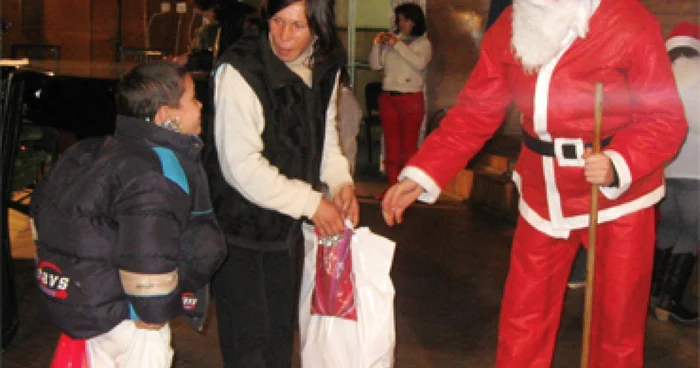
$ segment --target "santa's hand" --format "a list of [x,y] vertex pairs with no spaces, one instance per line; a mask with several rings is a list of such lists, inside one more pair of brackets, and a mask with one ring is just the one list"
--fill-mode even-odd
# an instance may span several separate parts
[[382,213],[387,225],[392,226],[396,223],[400,224],[403,220],[402,215],[406,208],[411,204],[416,201],[418,197],[425,191],[414,181],[410,179],[405,179],[394,185],[387,191],[382,203]]
[[606,187],[611,185],[614,180],[614,167],[609,157],[601,153],[594,154],[591,148],[586,148],[583,157],[585,161],[584,168],[584,175],[588,183],[600,185]]

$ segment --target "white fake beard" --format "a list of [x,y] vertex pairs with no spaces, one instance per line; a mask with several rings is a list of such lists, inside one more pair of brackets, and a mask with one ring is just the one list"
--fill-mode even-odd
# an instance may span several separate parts
[[583,39],[588,31],[588,24],[592,11],[591,0],[515,0],[513,6],[513,35],[511,43],[517,57],[521,62],[526,73],[534,72],[557,56],[565,46],[564,42],[571,29]]

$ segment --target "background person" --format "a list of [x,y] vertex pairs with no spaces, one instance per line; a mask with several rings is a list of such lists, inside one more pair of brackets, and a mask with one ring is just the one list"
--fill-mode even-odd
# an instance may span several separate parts
[[[405,162],[413,156],[417,150],[420,131],[425,112],[425,104],[423,90],[425,82],[426,68],[432,57],[432,46],[426,34],[427,29],[424,15],[420,6],[412,3],[406,3],[395,7],[395,33],[386,32],[378,33],[368,59],[372,70],[384,70],[382,85],[384,91],[379,98],[379,108],[384,140],[385,156],[384,164],[389,184],[396,183],[398,175]],[[377,197],[383,197],[383,193]]]
[[682,305],[684,292],[693,272],[697,257],[697,251],[700,241],[698,229],[700,221],[700,165],[698,161],[700,154],[700,29],[697,25],[681,22],[671,33],[666,43],[677,85],[682,99],[689,128],[687,137],[677,156],[665,169],[667,193],[660,206],[660,217],[657,238],[651,301],[654,314],[658,319],[666,321],[670,318],[681,323],[697,324],[698,318],[697,310],[691,311]]
[[[193,78],[175,63],[159,62],[137,66],[118,82],[116,131],[112,137],[83,140],[68,149],[33,192],[31,213],[36,229],[38,283],[51,319],[62,332],[74,338],[85,339],[91,367],[139,366],[169,367],[172,357],[168,321],[184,313],[182,296],[203,289],[225,255],[224,241],[211,207],[206,179],[199,160],[200,102],[195,98]],[[145,340],[135,339],[138,329],[147,329]],[[208,300],[197,300],[198,304],[206,305]],[[133,354],[141,348],[144,354]]]
[[[496,367],[551,366],[568,274],[580,244],[587,245],[591,184],[600,185],[595,278],[589,361],[592,367],[643,367],[643,349],[655,235],[654,205],[664,196],[663,165],[675,155],[688,130],[658,22],[637,0],[516,0],[485,34],[478,62],[456,103],[401,173],[402,181],[389,190],[381,206],[388,225],[401,222],[404,209],[422,194],[425,200],[434,201],[447,183],[476,154],[502,123],[508,103],[513,99],[523,115],[523,146],[512,177],[520,193],[519,216],[513,241],[510,266],[501,306]],[[593,140],[595,90],[597,81],[604,84],[604,106],[601,137],[603,149],[596,155],[587,145]]]
[[338,116],[337,118],[341,149],[349,164],[351,176],[355,174],[357,155],[358,149],[357,140],[363,115],[363,110],[357,99],[351,86],[349,74],[345,68],[342,68],[339,81],[338,100]]
[[173,61],[184,66],[189,70],[194,71],[207,71],[211,70],[213,63],[213,55],[215,46],[220,30],[220,25],[217,16],[216,9],[218,0],[193,0],[192,3],[194,14],[201,14],[202,18],[202,25],[195,32],[195,34],[190,43],[190,48],[188,52],[184,54],[174,57]]
[[[262,14],[265,27],[257,34],[245,35],[222,55],[214,76],[214,135],[219,163],[210,174],[214,208],[226,237],[229,254],[213,283],[219,329],[220,347],[226,367],[259,367],[282,368],[291,366],[294,313],[297,304],[298,254],[300,250],[302,221],[313,221],[321,236],[336,234],[344,229],[343,219],[348,218],[356,225],[358,218],[358,207],[347,162],[340,149],[336,124],[337,108],[338,72],[344,61],[345,53],[337,37],[334,22],[333,2],[328,0],[269,0],[263,5]],[[327,184],[332,200],[322,197],[322,184]]]

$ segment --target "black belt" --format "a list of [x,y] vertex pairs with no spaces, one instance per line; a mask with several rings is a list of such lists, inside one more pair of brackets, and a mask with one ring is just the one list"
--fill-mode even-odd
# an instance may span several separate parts
[[[530,135],[523,129],[523,142],[526,147],[534,152],[544,156],[555,157],[555,144],[552,142],[543,141]],[[571,143],[565,143],[561,145],[562,147],[562,154],[565,159],[578,159],[576,151],[576,145]],[[609,145],[613,138],[612,136],[601,140],[601,148]],[[584,147],[592,147],[592,143],[585,143]]]
[[391,96],[408,95],[419,93],[421,92],[407,92],[391,91],[387,91],[385,90],[384,92],[389,95]]

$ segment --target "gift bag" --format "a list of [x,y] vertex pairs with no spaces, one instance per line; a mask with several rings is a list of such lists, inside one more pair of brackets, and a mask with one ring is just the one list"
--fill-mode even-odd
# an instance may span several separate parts
[[[391,241],[373,233],[367,228],[360,228],[352,231],[350,239],[350,248],[352,292],[356,313],[356,320],[330,315],[313,314],[311,306],[316,288],[316,280],[319,240],[312,225],[304,224],[303,229],[305,244],[304,269],[301,289],[299,315],[302,364],[303,368],[391,368],[394,363],[395,334],[393,301],[395,292],[389,274],[392,264],[395,244]],[[317,293],[323,293],[322,288],[318,288]]]
[[312,297],[311,314],[340,317],[352,320],[357,320],[354,296],[352,274],[351,242],[353,230],[346,227],[342,233],[324,238],[317,238],[316,254],[316,267],[315,282]]
[[88,364],[85,340],[81,339],[74,339],[65,334],[61,333],[59,339],[50,367],[51,368],[89,368]]

